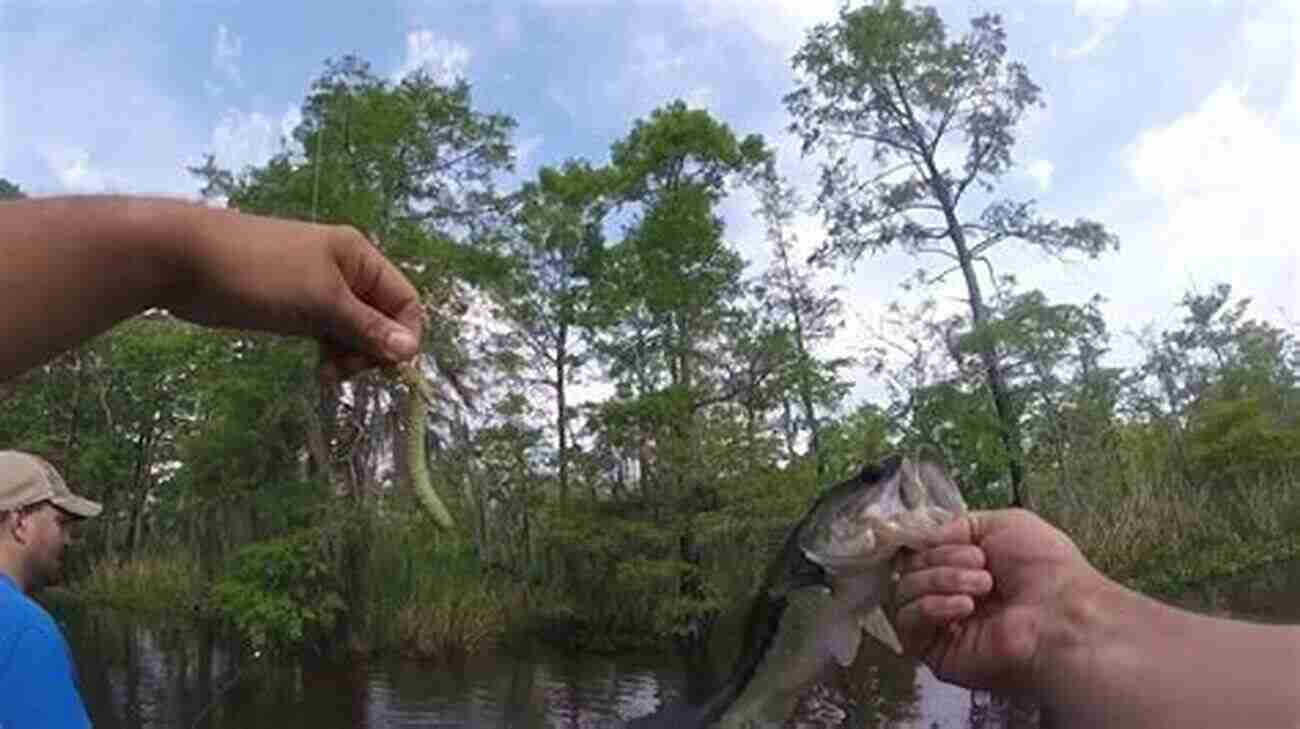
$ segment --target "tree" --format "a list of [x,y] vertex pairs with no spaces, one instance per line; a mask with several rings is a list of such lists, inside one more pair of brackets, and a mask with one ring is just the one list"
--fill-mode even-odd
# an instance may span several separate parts
[[571,387],[578,382],[589,355],[579,337],[589,322],[593,287],[598,278],[604,243],[604,224],[609,205],[609,173],[591,167],[585,161],[571,160],[558,169],[543,166],[536,181],[526,184],[518,194],[519,207],[516,216],[516,234],[505,245],[513,266],[502,286],[492,289],[502,318],[510,327],[496,348],[504,356],[518,356],[525,385],[541,385],[554,399],[554,432],[560,501],[567,501],[569,490]]
[[828,461],[821,448],[822,421],[849,389],[849,385],[838,379],[837,372],[850,364],[848,358],[818,359],[813,352],[817,346],[830,340],[841,326],[841,305],[835,287],[824,293],[818,291],[813,279],[814,273],[795,260],[794,247],[798,240],[788,228],[801,205],[797,193],[779,180],[774,179],[760,186],[760,217],[764,220],[773,253],[773,264],[764,277],[758,295],[772,310],[772,316],[789,332],[795,359],[790,377],[792,397],[784,398],[784,411],[799,410],[798,418],[786,417],[788,440],[794,440],[801,429],[793,426],[801,425],[808,435],[808,447],[815,463],[815,476],[818,483],[826,483]]
[[679,101],[654,111],[648,120],[637,120],[628,136],[612,145],[611,170],[618,203],[630,219],[624,239],[611,252],[605,270],[602,303],[608,324],[598,346],[611,365],[610,372],[622,397],[643,399],[641,446],[651,446],[669,470],[658,484],[686,496],[686,481],[695,481],[701,505],[710,501],[703,479],[689,478],[692,422],[701,408],[727,399],[729,390],[710,353],[720,345],[719,329],[731,304],[743,297],[743,261],[722,239],[723,227],[715,209],[732,185],[768,172],[772,155],[757,134],[740,139],[725,125]]
[[1179,302],[1186,312],[1181,327],[1146,337],[1147,358],[1139,370],[1139,384],[1134,397],[1136,410],[1164,426],[1171,440],[1175,468],[1187,484],[1223,483],[1247,475],[1270,475],[1297,462],[1294,454],[1300,445],[1300,422],[1295,415],[1300,396],[1296,367],[1299,350],[1292,335],[1266,322],[1246,317],[1250,299],[1232,300],[1232,288],[1221,283],[1205,294],[1190,292]]
[[[1072,508],[1082,503],[1076,487],[1095,482],[1105,474],[1105,458],[1115,452],[1105,447],[1105,439],[1112,435],[1120,385],[1119,370],[1100,366],[1099,358],[1107,349],[1108,336],[1097,296],[1083,306],[1051,302],[1041,291],[1013,292],[1014,280],[1010,280],[996,300],[991,322],[982,334],[998,343],[1002,368],[1007,377],[1018,422],[1022,422],[1029,462],[1056,477],[1053,486]],[[961,350],[975,353],[990,346],[971,334],[961,342]]]
[[[192,171],[207,181],[206,193],[246,211],[356,226],[404,270],[420,291],[429,315],[421,367],[433,371],[442,406],[433,415],[431,440],[455,441],[456,407],[472,398],[467,358],[461,347],[468,338],[466,316],[474,293],[471,287],[499,275],[503,267],[496,253],[506,210],[505,199],[496,191],[495,178],[512,167],[513,158],[508,136],[515,123],[509,117],[475,111],[465,81],[442,85],[421,71],[395,82],[376,76],[362,60],[349,56],[328,64],[304,101],[301,124],[292,132],[296,145],[287,147],[264,165],[234,174],[218,169],[212,161]],[[308,452],[314,473],[351,504],[341,512],[357,522],[343,550],[351,618],[362,619],[370,522],[388,474],[405,473],[392,445],[400,432],[400,418],[389,417],[402,397],[421,397],[418,393],[401,393],[393,383],[374,375],[356,378],[345,387],[285,394],[301,404]],[[350,623],[351,639],[364,640],[365,625]]]
[[777,364],[748,345],[729,349],[733,324],[745,315],[740,306],[746,297],[743,259],[725,242],[723,224],[715,209],[732,188],[771,173],[771,153],[757,134],[741,138],[706,112],[677,101],[653,111],[648,119],[637,120],[628,135],[612,145],[609,171],[615,219],[626,221],[623,238],[604,257],[591,325],[597,330],[593,344],[613,385],[615,396],[592,411],[593,446],[614,470],[610,483],[626,490],[648,508],[650,530],[663,533],[676,548],[675,558],[634,570],[640,576],[669,573],[675,576],[674,600],[664,601],[662,614],[684,634],[699,637],[697,619],[715,607],[701,573],[702,558],[695,522],[701,512],[718,509],[721,490],[718,467],[705,456],[718,441],[737,442],[726,412],[766,379],[765,370]]
[[21,199],[26,197],[18,185],[4,178],[0,178],[0,201]]
[[[1093,258],[1118,242],[1100,223],[1081,219],[1070,225],[1039,217],[1033,201],[993,200],[973,219],[962,210],[974,190],[991,193],[1012,164],[1013,132],[1026,111],[1041,104],[1040,92],[1021,63],[1007,61],[1005,32],[998,15],[984,15],[971,20],[971,32],[951,42],[935,9],[906,7],[902,0],[887,0],[852,10],[843,8],[836,22],[815,26],[793,59],[801,83],[784,99],[793,119],[791,130],[802,138],[804,153],[824,153],[818,204],[829,227],[829,237],[816,256],[856,261],[861,255],[897,245],[909,254],[938,257],[951,267],[931,277],[934,282],[958,271],[964,281],[973,328],[983,328],[990,318],[977,267],[982,262],[991,270],[990,251],[1004,241],[1017,240],[1057,256],[1077,251]],[[1007,455],[1014,503],[1022,503],[1023,470],[1019,430],[995,344],[979,353]],[[870,172],[861,171],[858,151],[869,150]],[[946,162],[959,154],[962,160],[955,169]]]

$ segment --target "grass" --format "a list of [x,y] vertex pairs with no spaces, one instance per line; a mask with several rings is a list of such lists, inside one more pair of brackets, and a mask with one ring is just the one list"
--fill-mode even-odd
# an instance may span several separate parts
[[500,595],[483,584],[471,585],[447,585],[427,595],[413,595],[398,611],[395,623],[395,636],[397,643],[407,655],[422,658],[450,658],[477,653],[503,636],[507,620],[505,604]]
[[375,647],[383,651],[393,651],[420,658],[442,659],[478,653],[506,635],[516,599],[511,588],[484,573],[468,544],[433,531],[419,513],[414,520],[391,516],[372,545],[369,576],[370,594],[368,622]]
[[1094,565],[1110,576],[1140,590],[1166,596],[1173,596],[1200,582],[1231,576],[1269,563],[1300,557],[1300,479],[1292,474],[1220,484],[1213,488],[1185,486],[1167,475],[1144,478],[1134,472],[1127,477],[1080,494],[1079,504],[1067,507],[1046,498],[1042,514],[1072,537]]
[[93,565],[87,576],[71,587],[79,598],[89,603],[103,604],[116,608],[157,613],[192,611],[199,603],[204,590],[197,565],[186,556],[170,556],[154,555],[123,562],[103,558]]

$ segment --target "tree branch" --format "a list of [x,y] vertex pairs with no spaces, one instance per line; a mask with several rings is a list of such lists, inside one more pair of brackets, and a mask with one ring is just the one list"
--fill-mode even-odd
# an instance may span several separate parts
[[836,130],[830,130],[826,132],[826,136],[845,136],[853,139],[869,141],[912,154],[920,154],[922,150],[914,148],[905,143],[905,140],[893,139],[888,137],[851,128]]
[[984,263],[988,269],[991,283],[995,290],[995,294],[1000,297],[1002,292],[992,265],[990,260],[984,256],[972,257],[972,259]]
[[889,74],[891,80],[902,104],[905,114],[903,118],[910,122],[912,128],[911,132],[914,137],[918,147],[924,150],[930,146],[926,144],[924,125],[918,118],[907,99],[905,91],[895,69],[891,68]]
[[981,257],[983,253],[991,248],[998,243],[1011,237],[1015,237],[1014,235],[1003,232],[991,232],[983,241],[970,249],[971,258],[977,258]]
[[970,171],[960,183],[954,196],[954,206],[958,203],[968,187],[978,176],[979,171],[984,159],[993,146],[991,142],[985,145],[981,145],[978,136],[974,141],[976,152],[975,158]]
[[959,259],[953,252],[941,249],[937,249],[922,247],[916,247],[915,250],[919,253],[925,253],[937,255],[956,261]]

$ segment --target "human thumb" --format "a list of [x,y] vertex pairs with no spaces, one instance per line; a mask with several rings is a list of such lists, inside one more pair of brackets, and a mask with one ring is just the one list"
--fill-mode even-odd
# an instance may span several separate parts
[[338,319],[335,323],[333,339],[350,349],[366,354],[380,361],[398,362],[409,359],[418,353],[420,348],[418,332],[381,312],[353,295],[347,294],[338,305]]

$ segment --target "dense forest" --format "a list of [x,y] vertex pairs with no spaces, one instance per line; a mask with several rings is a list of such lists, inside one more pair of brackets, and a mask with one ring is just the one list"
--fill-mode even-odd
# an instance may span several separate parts
[[[222,170],[212,158],[192,170],[208,202],[249,212],[357,226],[400,265],[424,295],[430,320],[421,367],[436,388],[426,441],[430,470],[458,525],[450,534],[434,527],[407,485],[402,410],[410,393],[380,372],[332,387],[315,380],[314,347],[298,340],[193,327],[154,310],[0,387],[0,444],[45,454],[78,488],[107,505],[103,517],[87,522],[71,567],[82,599],[226,619],[258,647],[406,651],[432,656],[471,651],[508,635],[544,635],[592,650],[694,642],[748,594],[780,539],[818,491],[891,450],[925,447],[942,455],[972,505],[1031,507],[1065,528],[1099,566],[1131,584],[1157,591],[1297,553],[1300,363],[1294,334],[1252,316],[1247,295],[1223,285],[1185,293],[1177,326],[1143,336],[1141,361],[1127,368],[1107,364],[1112,338],[1099,301],[1055,301],[995,262],[1013,260],[1016,246],[1072,258],[1124,255],[1103,221],[1045,219],[1031,201],[1002,196],[1020,120],[1045,100],[1025,67],[1009,58],[1001,19],[984,15],[956,33],[934,11],[893,1],[842,11],[837,21],[812,28],[793,60],[797,83],[785,98],[790,128],[822,171],[815,189],[799,189],[778,175],[774,148],[704,110],[671,100],[629,126],[604,159],[573,158],[505,190],[514,161],[513,119],[475,108],[470,86],[416,73],[394,82],[353,56],[329,62],[302,103],[302,120],[279,154],[258,168]],[[827,354],[847,312],[839,290],[818,282],[885,249],[914,255],[919,271],[892,312],[896,326],[851,358]],[[741,189],[754,194],[771,249],[767,270],[755,270],[729,239],[719,206]],[[799,254],[792,220],[805,209],[821,215],[826,233],[811,258]],[[955,279],[966,294],[961,310],[947,310],[931,292]],[[865,377],[882,384],[880,402],[851,402],[852,383]],[[21,182],[0,181],[0,198],[22,197]]]

